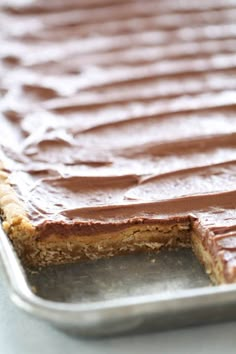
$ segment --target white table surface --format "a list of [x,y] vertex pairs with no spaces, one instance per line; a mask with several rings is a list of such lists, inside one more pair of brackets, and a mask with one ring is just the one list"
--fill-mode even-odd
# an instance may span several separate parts
[[34,318],[27,315],[20,310],[13,304],[9,298],[5,283],[0,276],[0,354],[72,354],[76,353],[85,354],[135,354],[156,353],[165,354],[172,353],[189,354],[202,353],[227,354],[236,353],[236,322],[227,323],[215,325],[197,327],[159,333],[98,340],[91,340],[71,337]]

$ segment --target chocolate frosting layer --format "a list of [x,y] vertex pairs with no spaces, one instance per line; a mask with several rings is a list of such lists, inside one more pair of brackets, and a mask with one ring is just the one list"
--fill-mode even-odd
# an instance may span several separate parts
[[0,18],[1,63],[0,68],[2,79],[0,85],[1,158],[10,174],[10,180],[19,197],[23,201],[30,220],[38,229],[42,238],[53,232],[63,235],[74,233],[85,235],[115,231],[137,223],[192,223],[202,236],[206,243],[217,250],[224,250],[223,256],[226,261],[236,265],[236,53],[236,0],[179,1],[129,0],[125,1],[111,0],[50,1],[40,0],[34,2],[26,1],[17,6],[8,2],[3,3]]

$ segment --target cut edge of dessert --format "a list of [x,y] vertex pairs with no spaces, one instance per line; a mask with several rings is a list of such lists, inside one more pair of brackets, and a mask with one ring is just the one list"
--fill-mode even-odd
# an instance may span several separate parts
[[55,232],[50,232],[44,237],[40,235],[38,227],[33,225],[28,216],[24,206],[18,197],[8,178],[8,174],[3,169],[0,173],[0,209],[3,229],[12,242],[17,253],[21,260],[26,266],[36,268],[34,267],[79,262],[87,259],[94,260],[106,257],[112,257],[117,255],[144,252],[160,251],[162,249],[191,248],[214,284],[222,284],[235,282],[234,271],[221,259],[220,254],[216,257],[209,247],[207,248],[202,239],[200,231],[198,229],[198,221],[195,217],[188,216],[178,219],[167,219],[155,220],[146,222],[144,218],[134,218],[130,224],[124,224],[124,228],[118,231],[85,236],[74,233],[70,235],[61,235]]

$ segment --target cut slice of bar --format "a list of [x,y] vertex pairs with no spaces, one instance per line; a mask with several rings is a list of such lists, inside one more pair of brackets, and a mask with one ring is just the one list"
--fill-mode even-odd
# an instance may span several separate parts
[[70,1],[63,5],[60,0],[55,0],[49,4],[44,0],[21,5],[2,5],[1,24],[1,99],[0,174],[0,205],[3,228],[9,236],[23,261],[34,266],[72,262],[89,258],[109,257],[118,254],[165,248],[191,247],[215,283],[236,283],[236,180],[236,41],[234,23],[235,10],[233,3],[207,0],[202,4],[185,1],[178,3],[170,1],[125,1]]

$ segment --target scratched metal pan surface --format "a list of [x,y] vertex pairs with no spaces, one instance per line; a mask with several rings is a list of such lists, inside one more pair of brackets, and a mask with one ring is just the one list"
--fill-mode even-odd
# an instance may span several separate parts
[[0,228],[0,249],[2,264],[5,272],[11,298],[15,304],[25,311],[58,327],[69,333],[93,337],[129,333],[134,333],[175,328],[196,324],[209,323],[232,319],[236,319],[236,285],[212,286],[208,278],[190,250],[162,251],[158,253],[138,254],[94,261],[90,261],[67,265],[47,267],[37,272],[30,272],[23,268],[8,239]]

